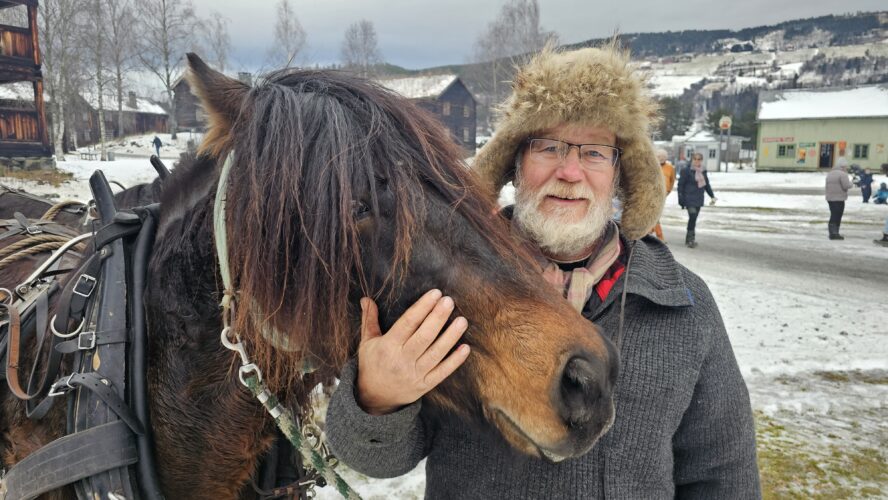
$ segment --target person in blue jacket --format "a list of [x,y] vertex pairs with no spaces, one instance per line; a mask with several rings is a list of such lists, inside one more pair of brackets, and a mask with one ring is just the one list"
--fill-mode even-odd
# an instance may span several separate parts
[[875,194],[874,199],[874,204],[888,204],[888,185],[884,182],[882,182],[878,190]]
[[706,169],[703,165],[703,155],[699,153],[693,153],[691,164],[682,168],[677,190],[680,208],[687,210],[689,216],[685,242],[687,247],[694,248],[698,245],[695,240],[695,229],[697,219],[704,203],[704,192],[710,196],[711,200],[710,205],[714,205],[717,199],[714,194],[709,181]]

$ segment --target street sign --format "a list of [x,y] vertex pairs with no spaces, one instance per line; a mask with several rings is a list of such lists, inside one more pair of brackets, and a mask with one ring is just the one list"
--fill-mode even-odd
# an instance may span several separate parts
[[726,115],[721,117],[719,121],[719,125],[720,129],[725,130],[727,130],[731,128],[732,124],[732,118]]

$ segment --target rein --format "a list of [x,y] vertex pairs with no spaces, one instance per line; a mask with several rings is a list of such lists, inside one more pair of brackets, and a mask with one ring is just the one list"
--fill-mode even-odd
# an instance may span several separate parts
[[239,380],[263,406],[276,423],[279,429],[300,454],[308,479],[298,483],[298,487],[305,487],[307,493],[313,493],[314,485],[332,484],[343,497],[352,500],[360,500],[360,495],[350,487],[334,469],[336,461],[324,457],[317,451],[324,448],[320,435],[311,425],[304,425],[300,428],[298,420],[290,409],[282,405],[270,391],[263,380],[260,368],[252,362],[238,333],[234,330],[235,316],[236,291],[233,287],[229,264],[226,225],[226,198],[229,174],[233,163],[233,151],[226,158],[221,171],[214,202],[213,217],[214,238],[220,273],[224,288],[221,304],[223,325],[220,335],[221,342],[224,347],[237,353],[242,361],[238,373]]

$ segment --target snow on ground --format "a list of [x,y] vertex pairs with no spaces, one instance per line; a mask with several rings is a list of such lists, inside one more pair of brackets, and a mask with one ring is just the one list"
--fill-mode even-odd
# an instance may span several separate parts
[[[202,138],[202,133],[179,132],[176,139],[172,139],[170,133],[150,133],[142,135],[115,139],[106,142],[106,150],[115,153],[115,158],[147,158],[156,152],[152,142],[155,136],[161,138],[160,159],[178,159],[180,153],[186,151],[188,140],[198,144]],[[77,150],[79,152],[99,150],[97,145],[82,147]],[[67,156],[79,158],[79,154],[75,153]]]
[[[761,265],[757,258],[720,257],[689,250],[680,245],[686,219],[673,193],[667,200],[662,222],[676,258],[704,278],[719,303],[743,376],[748,384],[759,428],[760,465],[793,476],[792,489],[779,491],[802,499],[831,491],[833,497],[888,497],[886,454],[888,433],[888,285],[854,278],[824,280],[817,268],[781,272]],[[850,237],[842,243],[825,239],[828,211],[822,196],[824,173],[757,173],[746,170],[709,173],[719,201],[703,210],[698,228],[698,241],[719,238],[765,249],[771,248],[804,261],[809,253],[833,254],[837,260],[855,259],[870,269],[888,269],[888,249],[869,243],[881,233],[888,207],[861,203],[856,189],[851,192],[843,223]],[[58,166],[76,177],[60,189],[20,182],[16,185],[35,192],[84,199],[89,198],[86,180],[94,168],[101,168],[109,178],[129,186],[155,178],[144,151],[142,157],[106,162],[84,161],[72,157]],[[424,464],[420,464],[415,470],[399,478],[377,481],[340,466],[346,479],[367,498],[423,498]],[[319,498],[338,498],[332,487],[319,490]],[[877,175],[876,183],[888,181],[884,175]],[[872,477],[863,475],[866,470],[874,470]]]

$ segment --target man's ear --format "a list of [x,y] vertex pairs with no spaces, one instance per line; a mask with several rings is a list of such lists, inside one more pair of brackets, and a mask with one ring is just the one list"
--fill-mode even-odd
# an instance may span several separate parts
[[242,112],[242,106],[250,87],[239,80],[227,77],[221,73],[212,69],[199,57],[193,53],[187,53],[189,68],[186,78],[190,84],[192,91],[200,100],[202,105],[208,116],[208,132],[201,145],[199,153],[219,157],[232,149],[232,126]]

